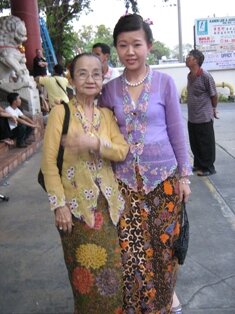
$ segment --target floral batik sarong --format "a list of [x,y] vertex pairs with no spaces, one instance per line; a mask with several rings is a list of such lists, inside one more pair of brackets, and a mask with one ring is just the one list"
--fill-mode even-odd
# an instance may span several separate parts
[[175,286],[178,265],[177,260],[173,255],[173,242],[179,237],[179,223],[181,207],[178,196],[174,188],[177,182],[176,177],[166,179],[151,192],[145,195],[141,191],[137,192],[130,189],[123,183],[119,182],[121,192],[126,202],[126,207],[119,224],[119,234],[123,267],[124,271],[123,275],[124,283],[124,309],[126,314],[163,314],[170,313],[173,293]]
[[75,311],[76,314],[122,314],[123,294],[122,274],[121,263],[120,248],[118,240],[117,227],[114,226],[110,218],[105,198],[100,195],[96,212],[95,213],[95,227],[91,228],[79,219],[73,218],[74,224],[72,234],[60,232],[64,254],[65,261],[68,271],[70,281],[74,295]]

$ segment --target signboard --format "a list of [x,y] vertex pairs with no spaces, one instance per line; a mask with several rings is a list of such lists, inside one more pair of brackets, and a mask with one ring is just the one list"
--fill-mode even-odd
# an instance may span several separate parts
[[202,66],[207,69],[228,69],[235,68],[235,17],[215,17],[213,18],[207,18],[199,19],[195,20],[195,39],[196,47],[203,52],[205,56],[205,60]]
[[231,52],[220,52],[216,53],[210,52],[203,52],[205,56],[205,59],[202,67],[208,70],[213,70],[218,69],[216,70],[222,69],[220,70],[227,69],[235,69],[235,51]]

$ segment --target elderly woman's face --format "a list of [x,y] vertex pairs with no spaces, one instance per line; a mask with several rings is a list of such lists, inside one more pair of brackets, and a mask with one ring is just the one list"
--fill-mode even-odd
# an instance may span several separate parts
[[73,83],[76,88],[78,94],[88,96],[96,96],[101,91],[103,78],[102,71],[102,67],[101,63],[99,59],[93,56],[82,56],[82,57],[78,59],[75,65]]

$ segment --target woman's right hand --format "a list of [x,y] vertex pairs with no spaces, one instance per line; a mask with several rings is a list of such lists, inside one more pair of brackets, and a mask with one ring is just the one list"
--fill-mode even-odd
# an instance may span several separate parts
[[190,194],[191,194],[191,190],[189,184],[190,186],[190,180],[186,177],[184,177],[179,179],[178,184],[179,194],[180,202],[184,201],[185,203],[188,202]]
[[55,209],[55,224],[58,229],[65,232],[71,233],[73,224],[72,219],[72,215],[68,205],[65,205],[65,206]]

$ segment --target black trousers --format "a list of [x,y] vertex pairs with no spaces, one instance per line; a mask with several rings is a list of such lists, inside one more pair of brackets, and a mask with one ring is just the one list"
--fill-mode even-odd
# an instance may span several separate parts
[[209,121],[211,122],[201,123],[198,124],[194,123],[188,122],[188,127],[189,139],[191,150],[194,156],[194,167],[203,171],[208,171],[213,172],[215,169],[214,165],[216,153],[215,146],[215,137],[214,133],[213,120]]
[[18,146],[19,145],[24,144],[25,140],[29,137],[33,130],[34,129],[30,127],[23,124],[17,124],[19,125],[15,128],[11,130],[11,138],[16,138],[16,142]]
[[9,126],[8,119],[4,117],[0,117],[0,140],[8,138],[12,137],[11,136],[11,132]]

